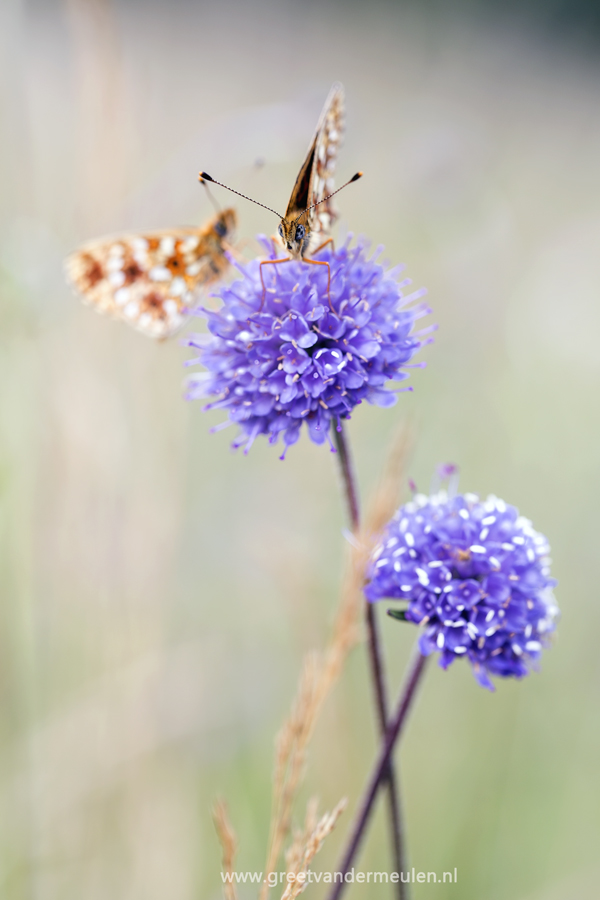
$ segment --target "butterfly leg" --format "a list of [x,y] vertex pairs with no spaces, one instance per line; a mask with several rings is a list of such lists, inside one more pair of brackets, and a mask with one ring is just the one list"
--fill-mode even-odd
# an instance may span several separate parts
[[311,259],[304,257],[303,262],[314,265],[322,266],[326,266],[328,270],[328,276],[327,291],[328,301],[331,311],[334,312],[331,302],[330,291],[330,267],[328,261],[319,261]]
[[327,239],[313,251],[312,250],[313,255],[317,253],[323,249],[326,245],[330,244],[332,245],[332,249],[335,249],[334,242],[333,238],[330,237]]
[[266,296],[266,287],[264,282],[262,266],[269,264],[274,264],[290,262],[292,261],[290,257],[280,259],[266,260],[261,261],[259,268],[261,281],[263,289],[262,299],[260,309],[259,307],[259,312],[262,311],[264,304]]

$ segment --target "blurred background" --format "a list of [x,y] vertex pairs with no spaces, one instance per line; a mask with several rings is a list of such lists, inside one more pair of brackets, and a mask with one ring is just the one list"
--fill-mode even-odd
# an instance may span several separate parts
[[[332,454],[303,438],[280,463],[276,449],[258,440],[247,457],[229,450],[232,433],[207,433],[223,417],[181,400],[184,350],[176,341],[158,345],[82,306],[63,282],[62,259],[77,243],[107,233],[201,222],[213,212],[196,179],[200,167],[276,209],[284,207],[330,84],[341,79],[347,90],[347,137],[338,167],[338,183],[361,168],[366,178],[339,197],[340,232],[365,233],[427,290],[439,331],[413,387],[392,411],[360,407],[349,427],[364,497],[377,482],[394,428],[408,418],[418,435],[409,473],[425,491],[439,461],[459,464],[462,489],[497,494],[519,507],[551,541],[563,622],[540,673],[487,694],[463,664],[444,673],[432,665],[400,753],[411,864],[428,872],[458,868],[458,885],[415,886],[415,899],[590,900],[598,896],[600,817],[600,612],[597,589],[600,422],[600,117],[599,10],[593,3],[429,4],[130,0],[4,0],[0,6],[0,528],[0,793],[0,895],[7,900],[173,900],[220,897],[220,852],[209,813],[214,796],[224,794],[240,838],[239,869],[262,869],[267,839],[274,737],[292,698],[303,652],[324,645],[336,603],[344,553],[344,512]],[[334,867],[375,750],[365,647],[358,647],[328,705],[314,739],[298,816],[313,791],[329,809],[345,794],[351,803],[313,868]],[[416,633],[382,617],[394,693]],[[358,865],[367,871],[389,869],[388,843],[381,810]],[[240,240],[275,229],[271,215],[239,200]],[[350,897],[391,897],[390,887],[355,887]]]

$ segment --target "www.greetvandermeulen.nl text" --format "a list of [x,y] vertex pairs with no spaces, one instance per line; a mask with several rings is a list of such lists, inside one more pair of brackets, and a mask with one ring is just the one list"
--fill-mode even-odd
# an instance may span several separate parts
[[457,883],[457,867],[451,872],[447,871],[442,873],[417,871],[413,868],[405,872],[386,872],[356,871],[354,868],[343,876],[342,872],[314,872],[310,870],[296,874],[284,872],[271,872],[265,879],[262,872],[229,872],[221,873],[222,881],[226,883],[265,883],[273,887],[278,884],[299,882],[300,883],[334,883],[339,882],[356,883]]

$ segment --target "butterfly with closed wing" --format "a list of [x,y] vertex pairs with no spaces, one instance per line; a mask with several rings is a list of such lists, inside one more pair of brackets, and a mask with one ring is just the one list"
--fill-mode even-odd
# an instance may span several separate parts
[[313,246],[322,236],[326,235],[337,217],[331,198],[349,184],[362,177],[362,172],[358,172],[340,188],[334,190],[334,176],[338,153],[344,135],[344,91],[341,84],[335,83],[328,95],[307,153],[296,179],[284,216],[267,206],[217,181],[204,171],[199,174],[200,181],[214,183],[272,212],[281,219],[278,229],[279,237],[290,256],[279,259],[269,259],[261,262],[260,267],[264,303],[265,284],[262,267],[299,259],[313,265],[326,266],[328,271],[328,297],[330,284],[330,269],[327,261],[310,258],[333,240],[329,236],[317,246]]

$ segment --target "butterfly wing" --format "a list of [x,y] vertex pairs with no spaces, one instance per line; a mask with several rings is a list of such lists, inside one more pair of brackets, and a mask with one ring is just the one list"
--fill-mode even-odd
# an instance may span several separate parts
[[345,111],[343,86],[338,83],[333,85],[322,112],[315,138],[315,149],[310,181],[310,188],[307,206],[320,203],[312,212],[314,217],[311,223],[312,232],[328,232],[337,218],[337,213],[331,200],[318,203],[334,191],[334,178],[338,155],[343,140],[345,128]]
[[[286,212],[286,219],[294,218],[304,210],[320,201],[334,191],[334,177],[338,154],[344,134],[344,90],[342,84],[334,83],[325,103],[312,141],[295,183]],[[325,201],[309,213],[309,223],[311,231],[318,232],[328,231],[337,217],[332,201]]]
[[128,323],[147,336],[163,339],[175,333],[184,321],[186,307],[192,303],[196,289],[215,281],[223,276],[229,264],[225,254],[226,243],[235,228],[236,216],[234,209],[226,209],[200,228],[184,228],[139,235],[126,235],[98,240],[84,245],[65,259],[65,270],[68,280],[81,295],[82,299],[100,312]]

